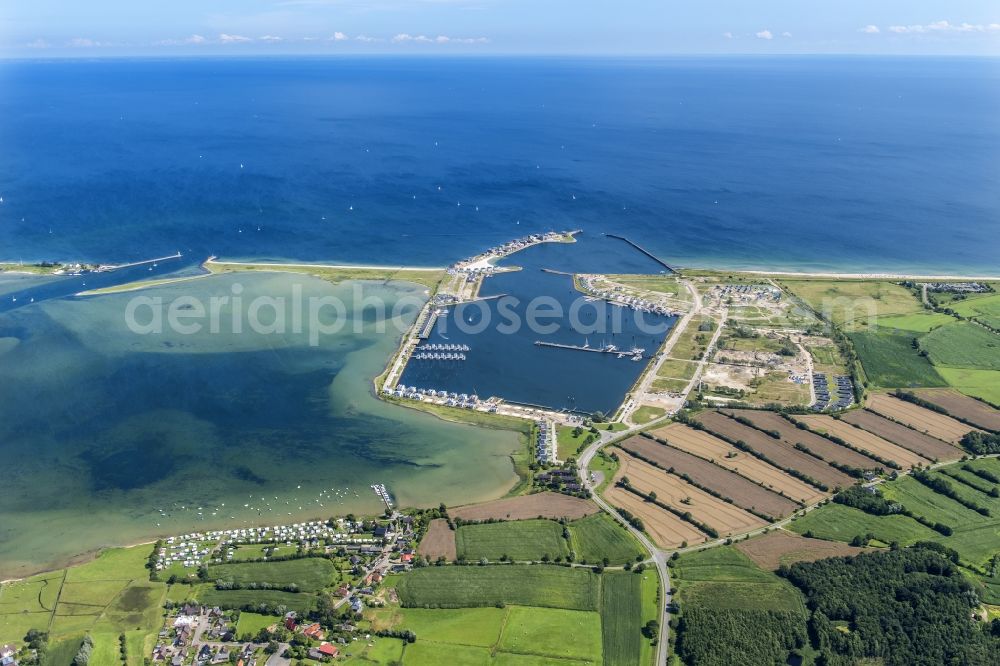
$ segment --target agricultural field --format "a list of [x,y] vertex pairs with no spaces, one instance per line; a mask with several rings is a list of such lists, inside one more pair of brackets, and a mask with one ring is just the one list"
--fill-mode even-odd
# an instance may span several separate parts
[[569,525],[571,550],[576,553],[576,561],[586,563],[601,562],[605,557],[611,565],[622,565],[644,555],[643,548],[629,532],[608,514],[602,512],[573,522]]
[[986,401],[995,406],[1000,406],[1000,371],[992,370],[978,370],[963,368],[940,367],[938,371],[948,385],[957,389],[966,394]]
[[835,324],[851,329],[857,330],[865,328],[878,317],[909,315],[923,312],[923,306],[910,290],[888,281],[865,280],[781,279],[778,283]]
[[597,610],[599,598],[599,576],[586,569],[547,565],[491,565],[487,566],[450,566],[422,568],[392,579],[390,585],[395,586],[401,602],[405,607],[452,608],[493,606],[497,603],[581,610]]
[[457,557],[457,551],[454,531],[451,530],[446,519],[439,518],[431,521],[428,528],[417,549],[417,553],[433,561],[443,556],[447,561],[454,561]]
[[864,429],[901,447],[905,448],[933,461],[959,458],[963,454],[962,450],[935,438],[884,418],[867,410],[853,410],[844,414],[841,419],[846,422]]
[[832,488],[850,486],[855,482],[851,477],[829,465],[810,456],[755,429],[744,425],[718,412],[705,412],[697,415],[697,420],[711,432],[733,441],[743,441],[754,450],[783,468],[795,470]]
[[881,329],[889,329],[884,332],[895,333],[926,333],[941,326],[953,323],[957,320],[948,314],[925,312],[910,315],[878,317],[875,324]]
[[651,434],[676,448],[704,459],[716,465],[728,469],[769,489],[799,502],[812,503],[821,499],[824,495],[817,489],[789,475],[775,467],[703,431],[697,430],[681,423],[674,423],[668,426],[654,430]]
[[698,484],[733,500],[734,504],[745,509],[751,509],[775,518],[784,517],[799,508],[795,501],[760,487],[755,483],[724,468],[676,448],[659,443],[644,437],[632,437],[618,445],[625,450],[639,455],[664,470],[673,468],[677,474],[686,474]]
[[941,366],[987,370],[1000,370],[1000,336],[980,325],[969,322],[958,322],[934,330],[920,339],[921,348],[926,350],[935,366]]
[[972,318],[985,324],[992,328],[1000,330],[1000,293],[980,296],[974,296],[949,304],[950,308],[963,317]]
[[335,564],[326,558],[310,557],[306,558],[281,561],[235,563],[229,564],[212,565],[208,567],[209,579],[215,581],[231,581],[240,585],[247,585],[253,583],[267,583],[274,587],[296,586],[301,591],[314,592],[332,584],[336,571]]
[[265,603],[271,606],[283,605],[299,613],[306,613],[315,608],[317,600],[315,595],[303,592],[295,593],[276,590],[216,590],[213,584],[194,586],[182,586],[189,589],[190,593],[184,596],[193,596],[193,600],[209,606],[218,606],[223,609],[239,609],[246,605]]
[[974,424],[984,429],[1000,432],[1000,410],[995,409],[978,400],[971,398],[951,389],[924,389],[915,392],[918,397],[934,404],[944,409],[953,416]]
[[619,476],[628,478],[631,486],[646,494],[655,493],[657,501],[670,506],[679,511],[690,513],[694,519],[713,528],[722,536],[746,532],[765,526],[766,521],[709,494],[675,476],[622,452],[620,455],[622,462]]
[[646,501],[629,491],[613,485],[605,491],[604,498],[614,506],[627,510],[642,521],[645,531],[656,544],[663,548],[671,549],[704,542],[708,536],[689,523],[650,502]]
[[842,420],[825,415],[797,415],[793,418],[818,432],[823,432],[846,441],[857,449],[862,450],[886,460],[894,462],[902,468],[911,468],[916,465],[923,465],[928,463],[931,459],[925,458],[910,450],[896,445],[876,435]]
[[[118,635],[127,631],[133,644],[150,644],[158,629],[166,587],[163,583],[150,583],[145,565],[150,552],[150,546],[139,546],[135,548],[106,550],[91,562],[64,570],[43,574],[17,582],[6,583],[0,586],[0,643],[13,642],[20,643],[28,629],[48,630],[50,634],[49,653],[55,663],[65,654],[69,655],[64,663],[68,663],[77,650],[85,633],[91,632],[95,642],[94,655],[118,654]],[[130,656],[130,666],[141,666],[141,653]]]
[[885,388],[937,387],[946,386],[945,382],[932,364],[913,345],[914,335],[900,335],[869,331],[847,333],[859,357],[866,376],[872,385]]
[[484,558],[491,561],[509,558],[518,561],[539,561],[545,556],[550,559],[563,559],[569,555],[569,543],[562,535],[563,527],[556,522],[549,520],[525,520],[460,526],[455,533],[456,550],[459,559],[474,561]]
[[804,604],[795,588],[770,572],[760,568],[749,558],[733,546],[721,546],[681,555],[672,568],[676,576],[677,586],[683,610],[686,604],[692,603],[715,609],[738,609],[779,610],[804,613]]
[[799,428],[775,412],[752,410],[722,410],[727,414],[750,420],[757,427],[765,430],[778,432],[784,442],[791,445],[800,444],[806,447],[814,454],[826,460],[861,469],[873,469],[879,467],[878,462],[821,436]]
[[638,629],[647,621],[658,617],[656,598],[657,582],[656,571],[648,571],[641,574],[622,572],[605,573],[602,577],[602,589],[600,613],[605,666],[630,666],[649,663],[649,657],[643,655],[648,652],[649,641],[641,637]]
[[736,548],[764,570],[776,570],[780,566],[802,561],[813,561],[830,557],[845,556],[854,556],[865,549],[838,542],[804,537],[782,530],[775,530],[735,544]]
[[917,405],[886,394],[877,393],[870,395],[866,408],[882,416],[949,443],[958,445],[963,436],[974,428],[942,414],[926,409]]
[[835,503],[830,503],[794,520],[788,527],[790,531],[807,536],[834,541],[849,542],[856,537],[871,534],[879,541],[885,543],[897,542],[904,546],[909,545],[917,541],[934,539],[938,533],[908,517],[900,515],[875,516],[854,508]]
[[252,636],[256,636],[260,630],[275,624],[280,624],[284,619],[276,616],[265,615],[249,612],[241,612],[238,619],[235,632],[237,637]]
[[553,519],[565,518],[576,519],[595,513],[600,509],[592,502],[560,493],[548,492],[508,498],[453,508],[449,508],[449,515],[453,518],[460,518],[464,520],[479,521],[491,519],[514,520],[542,517]]

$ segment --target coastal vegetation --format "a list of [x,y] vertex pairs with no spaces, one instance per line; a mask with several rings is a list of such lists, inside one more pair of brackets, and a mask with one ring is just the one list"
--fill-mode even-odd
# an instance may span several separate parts
[[250,272],[288,272],[305,274],[335,283],[354,280],[397,281],[414,282],[434,291],[446,274],[444,269],[432,268],[428,269],[397,267],[355,266],[344,265],[339,266],[311,264],[226,262],[213,259],[204,262],[203,267],[213,273]]

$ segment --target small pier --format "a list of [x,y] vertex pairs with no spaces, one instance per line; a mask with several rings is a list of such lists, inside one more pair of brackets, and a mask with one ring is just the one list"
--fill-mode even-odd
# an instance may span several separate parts
[[675,269],[659,258],[638,244],[626,237],[614,234],[606,233],[605,236],[611,238],[617,239],[625,242],[660,265],[662,266],[672,273],[678,273]]
[[575,345],[542,341],[534,341],[536,346],[605,354],[611,354],[615,355],[619,358],[630,358],[633,360],[640,360],[645,350],[640,348],[634,348],[630,350],[623,350],[618,348],[612,344],[608,344],[601,347],[590,347],[589,344],[583,345]]
[[370,487],[375,493],[384,503],[388,511],[393,511],[393,502],[392,498],[384,484],[372,484]]

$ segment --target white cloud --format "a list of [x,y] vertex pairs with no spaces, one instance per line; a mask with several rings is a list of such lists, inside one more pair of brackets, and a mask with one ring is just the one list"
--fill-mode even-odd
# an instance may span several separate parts
[[330,37],[330,41],[344,41],[350,39],[344,32],[337,31]]
[[283,41],[282,37],[270,35],[265,35],[260,37],[259,36],[259,40],[265,42],[278,42]]
[[480,44],[489,42],[488,38],[482,37],[468,38],[452,37],[444,35],[440,35],[432,39],[424,35],[411,35],[407,33],[399,33],[392,38],[392,42],[397,43],[413,42],[420,43],[426,43],[447,44],[451,43],[460,44]]
[[728,31],[723,33],[723,37],[727,39],[733,39],[734,37],[733,33]]
[[975,24],[965,23],[953,24],[946,20],[926,24],[898,25],[889,26],[888,31],[897,34],[913,34],[958,33],[974,34],[981,33],[1000,32],[1000,24],[995,23],[989,24]]
[[109,46],[109,42],[103,42],[86,38],[78,38],[80,37],[69,40],[66,45],[75,48],[91,48]]
[[755,33],[755,36],[760,39],[769,40],[773,40],[773,33],[769,30],[766,29]]
[[234,35],[223,33],[219,34],[219,41],[224,44],[237,43],[243,43],[253,41],[251,38],[239,35]]
[[781,33],[781,36],[785,38],[789,38],[792,37],[792,33],[787,31]]
[[50,47],[50,43],[43,39],[39,38],[24,45],[26,48],[37,49],[44,49]]
[[183,39],[184,43],[191,44],[203,44],[207,42],[207,39],[203,36],[198,34],[194,34],[184,40]]
[[382,41],[381,39],[362,34],[356,37],[355,39],[362,42],[367,43]]
[[859,32],[870,34],[880,34],[880,28],[875,25],[869,24],[864,27],[859,29]]

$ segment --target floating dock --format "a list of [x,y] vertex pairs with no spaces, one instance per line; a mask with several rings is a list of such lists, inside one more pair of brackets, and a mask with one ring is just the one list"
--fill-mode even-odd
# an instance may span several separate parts
[[426,321],[417,336],[421,339],[426,339],[430,337],[440,312],[436,309],[431,311]]
[[628,350],[623,350],[618,348],[612,344],[608,344],[601,347],[591,347],[588,345],[575,345],[542,341],[534,341],[536,346],[604,354],[613,354],[621,358],[629,357],[635,360],[640,360],[645,349],[635,348]]
[[665,268],[672,273],[677,273],[678,271],[656,256],[638,244],[626,237],[614,234],[606,233],[605,236],[623,241],[627,243],[637,250]]
[[375,493],[384,503],[388,511],[393,511],[393,502],[392,498],[384,484],[372,484],[370,487]]

